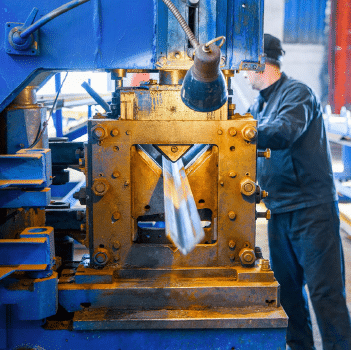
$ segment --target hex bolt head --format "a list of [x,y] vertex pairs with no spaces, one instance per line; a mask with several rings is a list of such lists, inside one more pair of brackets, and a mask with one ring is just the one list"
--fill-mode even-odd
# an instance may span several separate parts
[[261,271],[269,271],[271,270],[270,263],[268,259],[260,259],[259,264],[260,262],[261,267]]
[[120,173],[118,171],[114,171],[112,174],[113,177],[115,178],[119,178],[120,177]]
[[112,214],[113,219],[116,221],[120,219],[121,217],[121,216],[120,212],[116,211]]
[[108,250],[104,248],[99,248],[94,252],[93,257],[93,261],[96,265],[101,266],[103,266],[107,264],[110,259],[110,254]]
[[254,188],[252,184],[250,183],[248,183],[244,185],[244,190],[247,192],[252,192]]
[[268,197],[268,192],[264,190],[262,190],[261,193],[261,197],[264,198]]
[[237,173],[233,171],[230,171],[229,173],[229,177],[234,178],[237,176]]
[[172,152],[175,153],[179,150],[178,149],[177,146],[172,146],[171,149]]
[[228,214],[228,216],[230,220],[234,220],[236,217],[236,215],[234,211],[229,211]]
[[237,134],[237,130],[236,129],[232,127],[233,128],[229,128],[228,133],[229,131],[229,135],[234,136]]
[[94,253],[93,257],[93,261],[96,265],[100,266],[104,266],[109,261],[109,257],[110,258],[108,253],[107,250],[103,249],[99,249]]
[[218,135],[222,135],[223,133],[224,132],[220,129],[217,131]]
[[230,260],[230,261],[234,262],[235,260],[235,254],[230,254],[229,258]]
[[271,150],[269,149],[264,150],[266,151],[258,151],[257,154],[258,157],[265,157],[266,159],[270,159],[271,157]]
[[106,255],[103,253],[99,253],[95,255],[95,261],[100,264],[104,262],[106,259]]
[[244,247],[239,253],[239,255],[242,265],[250,265],[254,264],[255,260],[256,259],[254,250],[250,248],[246,248]]
[[104,192],[106,188],[104,183],[100,182],[97,182],[95,185],[95,191],[99,193],[103,193]]
[[241,193],[244,195],[249,196],[253,195],[256,191],[256,183],[251,180],[252,179],[245,178],[241,183]]
[[234,240],[230,240],[228,244],[228,245],[231,250],[235,249],[236,244]]
[[106,131],[103,127],[98,125],[94,128],[92,134],[93,132],[93,137],[101,141],[102,140],[106,137]]
[[109,186],[106,180],[102,178],[94,181],[92,189],[96,196],[101,196],[105,195],[108,190]]
[[116,251],[117,250],[121,247],[121,243],[120,242],[116,240],[116,241],[113,242],[113,247]]
[[255,139],[257,135],[257,129],[253,126],[247,126],[242,130],[242,134],[243,138],[247,141],[251,141]]
[[117,130],[116,128],[112,130],[111,133],[112,136],[118,136],[119,133],[118,128]]
[[243,255],[243,259],[244,261],[249,263],[251,261],[252,257],[252,255],[250,253],[246,253]]

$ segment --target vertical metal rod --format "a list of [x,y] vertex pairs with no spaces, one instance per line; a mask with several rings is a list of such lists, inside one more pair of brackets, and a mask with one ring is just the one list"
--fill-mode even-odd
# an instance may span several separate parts
[[[92,109],[91,105],[88,105],[88,118],[91,118],[92,116]],[[88,84],[91,88],[91,80],[89,77],[88,82]]]
[[[63,130],[62,121],[63,123],[62,115],[62,111],[60,108],[53,113],[53,119],[56,130],[56,137],[62,137],[63,135]],[[58,72],[55,76],[55,90],[56,94],[60,89],[61,85],[61,74],[59,73]]]
[[166,236],[170,239],[183,255],[189,254],[204,237],[204,231],[202,227],[200,218],[185,170],[182,159],[180,159],[174,163],[170,161],[163,156],[162,160],[163,164],[164,198],[165,214]]

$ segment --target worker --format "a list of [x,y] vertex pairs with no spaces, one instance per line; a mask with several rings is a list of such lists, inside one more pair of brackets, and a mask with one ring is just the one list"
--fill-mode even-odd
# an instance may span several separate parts
[[271,264],[276,278],[281,286],[280,291],[281,303],[289,318],[287,333],[287,346],[292,349],[314,349],[311,321],[305,288],[306,282],[321,335],[324,349],[351,349],[351,329],[350,316],[346,305],[344,264],[342,246],[339,230],[340,226],[337,197],[333,177],[330,152],[321,107],[313,91],[303,83],[288,77],[280,70],[282,58],[285,53],[279,39],[269,34],[264,34],[264,51],[266,55],[266,63],[264,72],[247,72],[246,76],[252,88],[259,91],[258,98],[248,110],[258,122],[258,134],[257,145],[258,149],[271,148],[271,159],[259,158],[257,166],[258,184],[270,194],[264,201],[272,216],[268,223],[268,235]]

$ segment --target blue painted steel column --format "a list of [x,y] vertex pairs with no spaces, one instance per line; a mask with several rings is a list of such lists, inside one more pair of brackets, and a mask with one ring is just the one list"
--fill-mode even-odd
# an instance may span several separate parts
[[[57,137],[61,137],[63,136],[62,119],[62,111],[63,110],[59,109],[54,113],[53,114],[53,119],[56,130],[56,135]],[[56,95],[59,90],[60,90],[61,82],[61,74],[59,73],[58,72],[55,76],[55,89]]]

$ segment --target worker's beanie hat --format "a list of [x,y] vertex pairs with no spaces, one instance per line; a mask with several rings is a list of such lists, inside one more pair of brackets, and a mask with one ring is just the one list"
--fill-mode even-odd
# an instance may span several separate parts
[[281,61],[283,56],[285,52],[282,47],[281,42],[279,39],[269,34],[264,34],[264,52],[266,55],[266,61],[280,66]]

